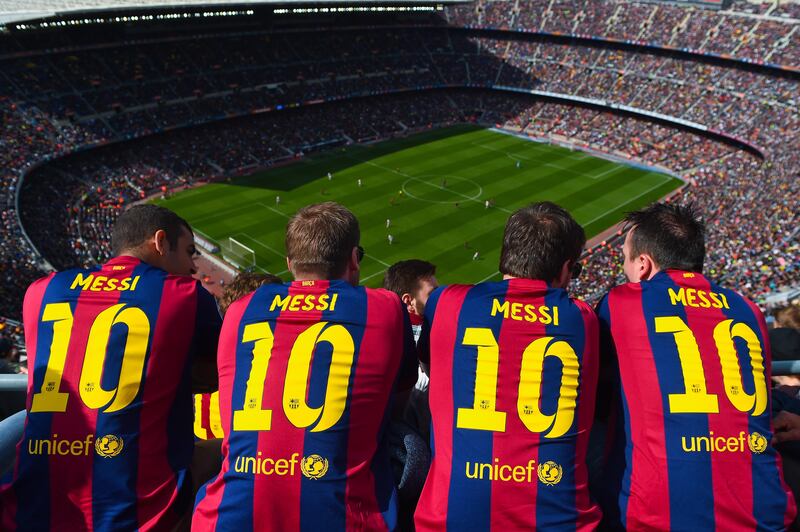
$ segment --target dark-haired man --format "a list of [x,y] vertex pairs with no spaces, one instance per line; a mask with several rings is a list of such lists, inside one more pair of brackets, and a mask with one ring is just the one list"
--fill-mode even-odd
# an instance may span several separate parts
[[397,527],[397,501],[385,439],[387,423],[394,406],[401,414],[407,392],[416,380],[417,360],[408,316],[397,296],[387,290],[358,287],[362,250],[358,220],[348,209],[331,201],[302,208],[289,220],[286,236],[287,266],[296,280],[290,284],[267,284],[229,306],[225,317],[219,348],[220,408],[224,432],[222,472],[200,491],[193,521],[193,530],[391,530]]
[[466,285],[453,285],[435,290],[427,302],[419,349],[421,362],[430,363],[430,404],[433,421],[433,461],[415,516],[416,530],[474,530],[593,529],[600,520],[599,508],[589,500],[585,456],[593,414],[598,365],[598,332],[596,316],[588,305],[569,298],[566,290],[586,240],[583,230],[564,208],[544,201],[513,212],[505,228],[500,265],[503,281]]
[[702,274],[705,252],[704,225],[693,208],[661,203],[627,215],[628,232],[623,245],[624,271],[630,282],[615,288],[601,301],[598,310],[611,379],[609,397],[604,393],[598,401],[613,404],[609,456],[597,496],[611,495],[604,503],[604,515],[610,527],[632,530],[783,530],[795,516],[795,501],[782,480],[778,455],[771,445],[769,376],[770,352],[765,321],[758,307],[734,291],[720,287]]
[[54,273],[33,283],[26,293],[23,310],[29,367],[27,422],[18,453],[13,481],[1,490],[2,530],[170,530],[188,517],[192,498],[191,462],[193,453],[191,389],[202,391],[216,388],[214,360],[221,320],[213,298],[190,275],[195,272],[193,234],[188,224],[174,213],[156,205],[136,205],[121,215],[113,229],[112,246],[115,257],[99,267]]

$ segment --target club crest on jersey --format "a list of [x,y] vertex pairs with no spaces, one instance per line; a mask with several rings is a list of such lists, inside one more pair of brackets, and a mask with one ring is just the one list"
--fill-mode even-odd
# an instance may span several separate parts
[[563,470],[560,465],[552,461],[547,461],[538,465],[537,472],[540,481],[546,485],[555,485],[559,483],[563,474]]
[[757,432],[750,433],[748,440],[748,445],[750,449],[753,453],[759,454],[763,453],[766,449],[768,443],[766,437]]
[[113,434],[109,434],[98,438],[95,442],[95,447],[97,454],[106,458],[114,457],[120,454],[124,446],[124,442],[122,438]]
[[317,454],[312,454],[302,459],[301,464],[301,470],[304,476],[310,479],[316,480],[322,478],[327,473],[329,465],[328,460]]

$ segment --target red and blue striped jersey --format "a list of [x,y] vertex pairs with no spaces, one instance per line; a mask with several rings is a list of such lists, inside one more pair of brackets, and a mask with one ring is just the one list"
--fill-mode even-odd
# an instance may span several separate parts
[[219,392],[195,394],[194,399],[194,434],[197,439],[203,440],[223,438],[224,433],[222,426],[219,405]]
[[783,530],[796,514],[795,501],[782,480],[780,459],[771,442],[769,377],[771,359],[765,321],[758,307],[738,294],[716,285],[701,274],[667,269],[646,282],[625,284],[612,289],[598,306],[604,349],[618,369],[613,371],[616,394],[600,399],[618,403],[620,414],[610,435],[610,452],[601,484],[610,499],[602,504],[609,523],[632,530]]
[[429,400],[433,424],[433,462],[414,517],[417,530],[592,530],[600,521],[599,507],[590,500],[585,459],[593,416],[598,367],[598,326],[594,311],[584,303],[570,298],[565,290],[548,287],[544,282],[524,278],[474,285],[454,285],[434,291],[427,302],[420,344],[420,360],[430,366]]
[[188,471],[193,451],[190,365],[194,356],[214,356],[221,322],[214,298],[191,277],[174,276],[131,257],[120,256],[95,269],[79,269],[55,273],[32,284],[25,297],[23,309],[29,367],[27,417],[23,438],[17,448],[17,459],[12,481],[1,488],[2,530],[164,530],[175,526],[191,509],[192,486]]
[[392,392],[411,389],[417,378],[417,359],[408,316],[397,295],[385,290],[355,287],[344,281],[308,281],[266,285],[231,305],[225,316],[219,347],[220,407],[224,436],[222,445],[223,463],[220,474],[199,490],[192,526],[193,530],[234,530],[241,532],[256,530],[307,530],[394,529],[397,522],[397,498],[386,445],[386,430],[393,404]]

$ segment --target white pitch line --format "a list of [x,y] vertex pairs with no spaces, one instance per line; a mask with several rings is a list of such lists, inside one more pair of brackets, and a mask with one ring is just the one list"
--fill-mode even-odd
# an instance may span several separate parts
[[482,283],[486,281],[499,274],[501,273],[498,271],[496,271],[478,282],[477,284]]
[[622,169],[626,169],[630,167],[620,165],[616,163],[612,163],[615,165],[613,167],[599,174],[593,176],[589,176],[590,178],[595,180],[600,178],[611,173],[613,173]]
[[286,255],[265,244],[256,238],[252,237],[252,236],[245,232],[239,232],[234,236],[238,236],[242,235],[246,237],[257,244],[283,258]]
[[634,197],[629,199],[621,204],[616,205],[616,206],[600,215],[587,222],[585,222],[584,226],[587,226],[596,221],[602,218],[620,207],[628,204],[645,195],[668,182],[670,178],[667,176],[664,180]]
[[380,275],[387,271],[385,269],[370,275],[359,280],[359,284],[360,284],[378,275]]

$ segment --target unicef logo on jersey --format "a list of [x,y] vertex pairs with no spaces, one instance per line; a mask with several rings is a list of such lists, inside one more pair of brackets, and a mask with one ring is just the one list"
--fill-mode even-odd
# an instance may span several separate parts
[[560,465],[552,461],[546,461],[546,462],[539,464],[537,468],[538,479],[544,484],[549,486],[558,484],[562,478],[563,470]]
[[327,459],[315,454],[302,458],[301,465],[301,470],[304,476],[310,479],[315,480],[324,477],[328,470],[329,464]]
[[758,454],[762,453],[766,450],[768,443],[766,437],[757,432],[754,432],[749,435],[748,442],[748,446],[751,452]]
[[98,438],[95,442],[96,453],[105,458],[115,457],[120,454],[124,446],[124,442],[122,438],[113,434],[109,434]]

